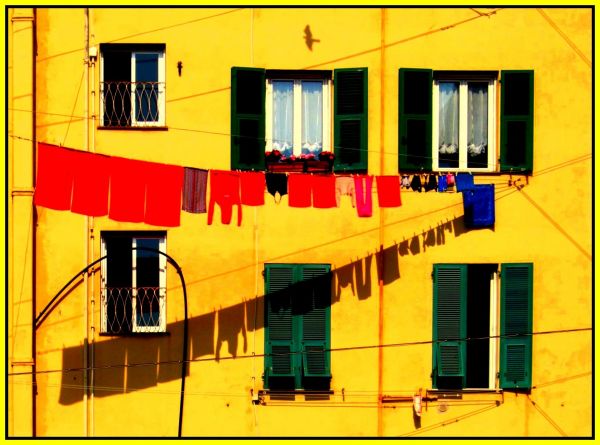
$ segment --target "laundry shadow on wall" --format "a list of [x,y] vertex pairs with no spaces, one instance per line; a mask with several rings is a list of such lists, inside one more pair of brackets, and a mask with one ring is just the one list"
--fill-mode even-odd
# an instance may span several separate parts
[[[62,349],[62,379],[59,403],[66,405],[81,402],[84,396],[84,373],[82,369],[84,349],[88,347],[88,354],[94,357],[94,397],[105,397],[154,387],[160,383],[181,379],[184,324],[182,320],[167,325],[166,334],[141,334],[125,336],[102,336],[92,345],[81,345]],[[400,279],[400,258],[404,256],[415,256],[446,243],[448,234],[458,237],[468,231],[462,216],[452,220],[447,220],[370,254],[333,269],[329,275],[331,290],[331,305],[340,302],[343,289],[348,288],[358,300],[365,300],[371,297],[379,282],[388,285]],[[248,333],[264,329],[265,296],[247,297],[237,304],[188,318],[188,359],[192,361],[214,361],[249,356]],[[304,282],[285,290],[300,295],[308,283]],[[378,282],[373,282],[373,277],[377,277]],[[87,377],[91,381],[91,372]]]

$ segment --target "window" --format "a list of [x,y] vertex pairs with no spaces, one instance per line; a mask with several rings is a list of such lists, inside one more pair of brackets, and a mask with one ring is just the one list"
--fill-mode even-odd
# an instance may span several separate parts
[[[323,151],[333,151],[335,155],[334,168],[339,171],[367,171],[367,117],[368,105],[366,68],[342,69],[332,71],[308,70],[270,70],[234,67],[232,71],[231,116],[231,163],[232,169],[265,169],[265,151],[278,150],[286,157],[312,153],[316,156]],[[333,108],[330,101],[333,94]]]
[[[426,69],[399,69],[399,171],[454,171],[531,173],[533,165],[533,71],[502,71],[500,83],[496,71],[434,71]],[[500,128],[496,127],[496,100],[498,87],[501,93]],[[499,137],[500,147],[495,143]]]
[[[532,308],[533,265],[528,263],[501,264],[501,273],[498,274],[498,264],[434,264],[433,363],[433,386],[439,389],[496,389],[531,389]],[[500,281],[500,295],[496,290]]]
[[495,79],[483,76],[479,79],[464,80],[441,77],[436,79],[434,74],[433,101],[433,147],[432,154],[433,170],[451,171],[453,170],[496,171],[494,126],[495,120]]
[[136,45],[126,44],[102,44],[101,49],[101,74],[102,126],[107,127],[156,127],[165,125],[165,45],[157,44]]
[[166,332],[166,257],[156,251],[166,252],[166,240],[164,232],[102,232],[102,255],[107,257],[101,267],[102,295],[101,316],[103,333],[116,334]]
[[329,389],[331,375],[330,366],[330,322],[331,288],[330,265],[318,264],[266,264],[265,269],[265,387],[274,390],[286,390],[303,389],[322,390]]
[[266,151],[279,150],[283,156],[288,157],[293,155],[310,154],[318,155],[326,147],[330,147],[330,94],[330,79],[295,79],[276,78],[267,80],[266,97]]

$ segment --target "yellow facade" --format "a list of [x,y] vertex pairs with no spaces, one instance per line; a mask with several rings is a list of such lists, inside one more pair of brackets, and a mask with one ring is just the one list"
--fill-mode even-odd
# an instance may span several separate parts
[[[36,329],[31,322],[72,277],[101,255],[101,234],[105,231],[166,230],[167,253],[181,266],[187,289],[189,328],[189,357],[182,422],[182,436],[430,436],[589,437],[592,433],[592,8],[490,8],[171,8],[17,8],[8,10],[8,167],[9,187],[8,364],[8,435],[13,436],[176,436],[178,431],[184,310],[182,285],[174,267],[167,267],[167,336],[101,336],[99,269],[82,276]],[[347,198],[336,209],[292,208],[266,194],[264,206],[243,208],[242,226],[221,224],[219,210],[212,225],[207,225],[206,214],[181,213],[181,225],[170,229],[32,206],[36,141],[107,155],[207,169],[230,170],[231,67],[308,70],[368,67],[368,174],[398,175],[398,69],[407,68],[460,71],[535,70],[533,174],[475,173],[475,183],[496,185],[494,229],[465,230],[461,193],[418,193],[402,189],[402,207],[382,209],[375,204],[372,218],[359,218]],[[534,264],[532,381],[530,393],[498,390],[460,392],[459,398],[438,399],[432,389],[433,264],[522,263]],[[331,343],[331,394],[322,401],[298,393],[290,400],[278,400],[262,392],[256,405],[252,400],[263,388],[265,334],[263,269],[269,263],[319,263],[332,265]],[[102,129],[100,45],[106,43],[165,44],[166,128],[154,131]],[[432,395],[418,419],[413,416],[413,395],[420,390]],[[317,41],[309,51],[302,34],[308,23]],[[365,275],[358,280],[355,265],[360,264]],[[90,58],[88,48],[96,48],[99,56]]]

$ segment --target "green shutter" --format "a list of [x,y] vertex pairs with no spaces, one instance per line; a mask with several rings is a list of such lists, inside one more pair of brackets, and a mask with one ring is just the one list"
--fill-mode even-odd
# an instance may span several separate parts
[[302,364],[305,377],[330,377],[330,317],[331,295],[330,265],[311,265],[300,265],[300,270],[302,286],[300,286],[301,291],[297,298],[304,303],[300,305],[299,311],[302,315]]
[[368,167],[368,68],[354,68],[352,69],[334,69],[334,152],[335,156],[334,169],[338,171],[366,171]]
[[530,262],[521,264],[503,264],[501,274],[501,315],[500,368],[500,387],[504,389],[524,389],[531,388],[532,350],[532,306],[533,284],[533,266]]
[[399,171],[418,171],[423,170],[430,171],[432,166],[432,69],[417,69],[401,68],[399,72],[399,126],[398,165]]
[[435,387],[439,387],[438,377],[461,377],[463,388],[465,386],[466,370],[466,342],[462,339],[466,338],[466,309],[467,287],[467,265],[461,265],[435,264],[434,269],[434,314],[433,337],[434,341],[433,356],[434,371],[433,375]]
[[501,110],[500,161],[501,171],[510,172],[531,173],[533,169],[533,152],[534,74],[533,70],[523,71],[510,70],[501,72]]
[[265,386],[269,388],[269,377],[293,377],[295,373],[294,356],[295,349],[293,327],[292,298],[290,288],[294,281],[294,266],[272,265],[266,265],[265,308]]
[[231,168],[243,170],[265,170],[265,158],[264,154],[265,144],[265,69],[232,67],[231,72]]

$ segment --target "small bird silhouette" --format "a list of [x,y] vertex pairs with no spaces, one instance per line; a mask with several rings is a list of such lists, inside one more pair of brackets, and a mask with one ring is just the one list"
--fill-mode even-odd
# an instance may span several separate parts
[[312,46],[314,42],[319,42],[321,41],[317,39],[313,39],[309,24],[304,29],[304,38],[306,42],[308,48],[312,51]]

